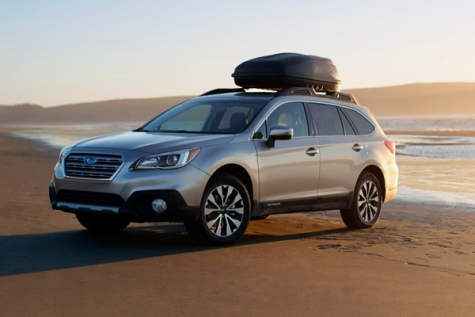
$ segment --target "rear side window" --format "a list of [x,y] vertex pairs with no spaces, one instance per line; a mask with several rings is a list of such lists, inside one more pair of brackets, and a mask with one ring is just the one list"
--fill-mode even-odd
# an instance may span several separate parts
[[346,135],[354,135],[356,134],[353,128],[348,120],[344,114],[340,110],[340,116],[342,120]]
[[344,131],[338,110],[335,106],[328,105],[314,104],[308,104],[309,108],[317,129],[317,134],[321,136],[338,135],[344,135]]
[[342,108],[342,109],[352,122],[356,128],[359,134],[364,135],[372,133],[375,129],[374,125],[367,119],[359,113],[356,111],[345,108]]

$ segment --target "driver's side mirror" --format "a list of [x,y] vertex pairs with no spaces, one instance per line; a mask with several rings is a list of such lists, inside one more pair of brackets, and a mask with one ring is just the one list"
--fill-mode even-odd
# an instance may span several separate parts
[[275,146],[275,141],[278,140],[288,140],[292,139],[293,135],[293,128],[273,127],[275,128],[272,128],[269,134],[268,140],[266,141],[266,145],[270,148],[276,147]]

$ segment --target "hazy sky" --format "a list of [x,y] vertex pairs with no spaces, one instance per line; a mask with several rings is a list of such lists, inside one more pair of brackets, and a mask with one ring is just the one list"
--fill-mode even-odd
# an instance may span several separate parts
[[417,82],[466,81],[475,82],[475,1],[404,0],[392,1],[355,0],[349,1],[284,1],[280,0],[266,1],[183,1],[53,0],[0,0],[0,106],[28,102],[48,106],[122,98],[141,98],[198,94],[217,87],[234,87],[231,74],[240,62],[259,56],[283,52],[294,52],[328,57],[333,60],[343,81],[343,89],[394,85]]

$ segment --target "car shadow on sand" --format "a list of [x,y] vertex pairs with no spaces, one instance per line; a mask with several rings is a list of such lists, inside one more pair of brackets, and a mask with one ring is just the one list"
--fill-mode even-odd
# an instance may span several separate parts
[[78,230],[52,233],[5,236],[0,236],[0,277],[6,276],[96,265],[170,255],[197,252],[207,250],[266,243],[288,240],[317,237],[350,231],[344,228],[317,230],[311,232],[282,235],[275,235],[269,234],[259,235],[245,234],[235,245],[221,246],[204,246],[197,243],[188,235],[183,225],[179,224],[152,226],[130,228],[118,234],[112,235],[102,235],[94,234],[85,230]]

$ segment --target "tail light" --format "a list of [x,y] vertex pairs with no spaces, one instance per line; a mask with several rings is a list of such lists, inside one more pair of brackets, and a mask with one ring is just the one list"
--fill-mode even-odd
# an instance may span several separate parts
[[392,154],[395,154],[395,144],[394,142],[390,140],[385,140],[387,141],[384,141],[385,146],[387,147]]

